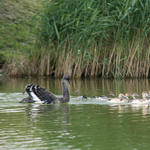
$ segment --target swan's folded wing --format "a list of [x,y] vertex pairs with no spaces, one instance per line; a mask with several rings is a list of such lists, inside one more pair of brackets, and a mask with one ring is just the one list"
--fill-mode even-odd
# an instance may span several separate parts
[[46,104],[55,103],[57,100],[58,102],[58,99],[55,95],[44,88],[39,86],[40,85],[32,84],[27,84],[25,88],[26,92],[28,93],[29,97],[23,99],[18,103],[35,103],[33,102],[40,103],[48,103]]
[[46,101],[46,103],[51,103],[57,99],[57,97],[55,95],[44,88],[39,86],[40,85],[35,85],[33,91],[36,96],[42,101]]
[[[62,85],[63,93],[63,97],[59,97],[59,98],[57,97],[52,93],[47,90],[46,89],[34,84],[27,84],[26,88],[25,89],[27,92],[29,96],[30,97],[26,98],[26,101],[30,100],[31,98],[31,100],[36,102],[37,103],[62,103],[69,102],[70,98],[69,89],[68,91],[67,81],[68,81],[70,85],[71,83],[71,77],[67,74],[68,75],[64,75],[62,79]],[[23,99],[22,101],[24,101]]]

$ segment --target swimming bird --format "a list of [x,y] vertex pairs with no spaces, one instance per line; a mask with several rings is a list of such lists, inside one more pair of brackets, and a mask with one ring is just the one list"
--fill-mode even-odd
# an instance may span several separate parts
[[136,93],[133,93],[132,95],[133,99],[137,99],[134,97],[138,97],[140,96]]
[[129,102],[130,103],[135,99],[136,101],[136,98],[134,97],[139,96],[137,93],[132,93],[134,94],[130,95],[133,99],[129,99],[128,103]]
[[93,96],[93,98],[96,98],[98,100],[105,101],[109,100],[114,96],[115,96],[113,92],[110,92],[109,95],[109,97],[107,97],[103,95],[102,95],[98,97]]
[[123,99],[125,103],[129,103],[130,99],[128,97],[133,95],[129,94],[131,93],[127,93],[125,94],[126,98]]
[[38,103],[49,104],[62,103],[69,102],[70,98],[69,89],[68,91],[67,80],[70,85],[71,85],[71,77],[68,75],[64,75],[62,79],[62,89],[63,97],[56,97],[55,95],[44,88],[39,86],[40,85],[32,84],[27,84],[25,88],[26,92],[28,93],[29,97],[23,99],[18,103]]
[[84,95],[80,96],[80,94],[79,90],[77,90],[74,92],[78,94],[77,100],[78,99],[87,99],[86,95]]
[[[142,94],[142,98],[144,99],[135,99],[134,95],[132,93],[133,97],[133,102],[132,100],[131,104],[136,104],[134,103],[138,104],[142,104],[147,103],[150,101],[145,98],[150,96],[148,94],[146,91],[143,91]],[[135,94],[136,94],[136,93],[135,92]]]
[[113,98],[107,102],[114,103],[124,103],[125,102],[123,98],[125,98],[127,97],[123,94],[121,92],[117,98]]

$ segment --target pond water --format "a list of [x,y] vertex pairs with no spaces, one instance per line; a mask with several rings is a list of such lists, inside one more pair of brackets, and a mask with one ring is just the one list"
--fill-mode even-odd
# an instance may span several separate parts
[[[23,150],[29,149],[34,150],[44,149],[61,150],[73,149],[74,150],[101,150],[99,149],[106,150],[132,150],[149,149],[150,145],[150,135],[149,137],[150,129],[150,104],[145,105],[117,104],[110,104],[106,102],[101,102],[92,98],[95,94],[96,96],[105,95],[107,96],[111,90],[117,97],[119,93],[131,92],[130,93],[136,92],[140,95],[143,90],[150,91],[150,80],[146,79],[137,79],[115,80],[108,80],[99,78],[89,79],[76,79],[72,81],[72,86],[68,85],[71,98],[69,103],[52,105],[32,104],[28,104],[18,103],[21,99],[26,97],[28,95],[23,94],[25,85],[28,83],[33,83],[41,85],[58,96],[62,96],[61,80],[52,78],[46,79],[47,78],[12,79],[6,79],[0,78],[0,149],[3,150],[7,149],[16,150],[16,149]],[[87,100],[76,100],[77,96],[75,92],[78,88],[81,94],[85,94],[88,98]]]

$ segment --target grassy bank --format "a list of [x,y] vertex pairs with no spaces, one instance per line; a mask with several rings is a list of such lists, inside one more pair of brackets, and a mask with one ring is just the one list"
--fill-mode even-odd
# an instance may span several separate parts
[[32,52],[34,51],[35,47],[35,42],[36,38],[35,31],[37,31],[38,27],[33,18],[36,14],[42,10],[42,6],[43,0],[31,0],[33,1],[27,0],[20,1],[18,0],[1,0],[0,3],[0,55],[0,63],[1,65],[5,63],[6,64],[2,67],[5,69],[5,73],[6,73],[11,76],[28,75],[28,71],[26,68],[28,64],[29,60],[30,62],[32,57]]
[[[18,76],[23,75],[31,76],[29,75],[49,76],[53,74],[57,77],[67,73],[71,74],[75,77],[88,76],[98,76],[119,78],[130,77],[146,77],[150,76],[150,47],[149,43],[150,29],[150,19],[149,15],[150,11],[149,8],[150,4],[149,0],[142,1],[130,0],[108,0],[104,1],[90,0],[82,0],[70,1],[68,0],[58,1],[52,0],[54,1],[45,1],[43,4],[43,8],[41,11],[41,15],[37,17],[40,18],[37,24],[34,24],[31,35],[28,29],[27,31],[29,36],[24,49],[21,40],[20,48],[16,47],[15,55],[11,59],[7,57],[7,62],[5,68],[8,75]],[[28,27],[32,26],[29,21]],[[14,40],[18,42],[18,39]]]

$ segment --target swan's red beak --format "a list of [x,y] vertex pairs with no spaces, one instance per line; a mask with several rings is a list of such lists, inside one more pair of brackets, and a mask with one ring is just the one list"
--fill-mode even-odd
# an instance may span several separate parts
[[71,85],[71,81],[68,81],[70,85]]

